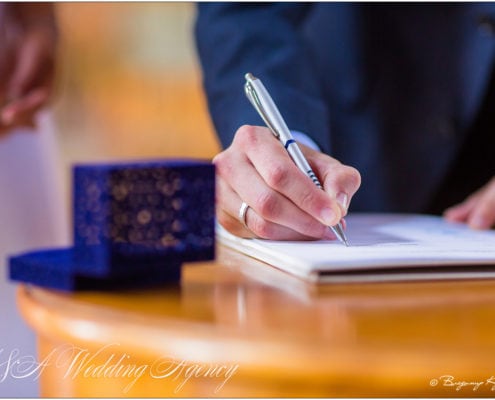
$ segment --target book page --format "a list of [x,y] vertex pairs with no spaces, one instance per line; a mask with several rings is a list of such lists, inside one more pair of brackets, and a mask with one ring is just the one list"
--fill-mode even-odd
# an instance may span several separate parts
[[448,223],[440,217],[419,215],[389,214],[352,214],[346,218],[347,226],[346,233],[350,246],[346,247],[337,241],[274,241],[255,239],[240,239],[221,229],[219,233],[220,240],[239,251],[300,276],[308,276],[316,271],[333,271],[337,272],[388,268],[448,265],[489,264],[495,265],[495,231],[475,231],[462,224]]

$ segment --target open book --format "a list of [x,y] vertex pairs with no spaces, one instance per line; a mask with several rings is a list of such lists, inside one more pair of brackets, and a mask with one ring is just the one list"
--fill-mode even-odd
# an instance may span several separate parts
[[357,214],[346,216],[347,227],[346,233],[350,246],[346,247],[337,241],[275,241],[256,239],[243,239],[229,233],[217,223],[217,237],[221,243],[282,270],[312,282],[346,282],[443,279],[495,278],[495,231],[474,231],[464,225],[447,222],[440,217],[408,214]]

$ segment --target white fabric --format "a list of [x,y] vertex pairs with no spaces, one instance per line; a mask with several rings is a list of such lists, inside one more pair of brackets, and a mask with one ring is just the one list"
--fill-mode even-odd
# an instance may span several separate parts
[[299,131],[291,131],[292,136],[293,136],[296,141],[297,142],[305,145],[313,149],[314,150],[321,151],[319,147],[310,137],[303,133]]
[[37,357],[33,332],[25,323],[18,312],[15,299],[17,285],[8,281],[6,256],[39,248],[65,246],[69,244],[67,217],[67,210],[62,189],[62,176],[57,158],[55,134],[49,115],[42,112],[38,117],[38,130],[20,129],[0,136],[0,263],[3,269],[0,281],[0,397],[38,397],[38,383],[35,377],[16,379],[8,368],[15,359],[10,359],[11,355]]

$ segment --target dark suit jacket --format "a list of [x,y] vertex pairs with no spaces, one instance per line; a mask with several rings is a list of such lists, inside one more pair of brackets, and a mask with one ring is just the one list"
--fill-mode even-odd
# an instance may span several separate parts
[[383,211],[423,211],[449,169],[480,106],[491,74],[495,47],[495,5],[487,3],[432,4],[280,3],[275,4],[261,3],[200,3],[198,9],[195,34],[211,116],[223,145],[229,145],[237,129],[243,124],[263,125],[243,93],[244,74],[249,71],[261,79],[278,105],[290,128],[307,133],[330,155],[358,169],[362,175],[362,186],[352,203],[352,210]]

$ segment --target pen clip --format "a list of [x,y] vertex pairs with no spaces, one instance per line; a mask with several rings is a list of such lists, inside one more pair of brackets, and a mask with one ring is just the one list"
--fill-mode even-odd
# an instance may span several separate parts
[[[244,86],[246,95],[249,100],[258,113],[264,121],[267,126],[272,132],[277,139],[280,138],[280,135],[272,123],[270,119],[264,109],[258,96],[256,91],[251,82],[247,80]],[[246,74],[251,76],[251,74]]]

